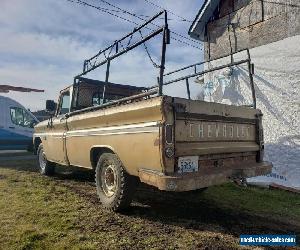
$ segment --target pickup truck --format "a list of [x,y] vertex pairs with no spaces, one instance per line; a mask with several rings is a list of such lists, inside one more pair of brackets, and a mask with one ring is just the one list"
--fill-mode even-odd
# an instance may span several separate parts
[[[260,110],[252,108],[227,105],[167,96],[154,96],[144,88],[103,82],[80,77],[77,83],[61,91],[56,109],[53,101],[47,101],[47,109],[56,113],[47,121],[42,122],[35,126],[34,143],[41,173],[48,176],[54,172],[55,164],[93,169],[95,173],[97,192],[104,207],[117,211],[129,207],[135,188],[140,181],[153,186],[161,190],[177,192],[200,189],[229,181],[267,174],[271,171],[272,164],[263,161],[263,146],[262,115]],[[105,88],[105,97],[103,93]]]
[[[56,164],[94,169],[98,196],[103,206],[116,212],[129,207],[137,184],[142,182],[166,191],[180,192],[201,189],[233,180],[245,180],[245,178],[271,173],[272,164],[263,161],[264,144],[261,111],[256,108],[255,92],[252,75],[254,71],[251,62],[249,50],[247,50],[248,59],[236,61],[231,54],[231,63],[200,71],[196,67],[206,62],[203,62],[185,67],[174,72],[164,73],[167,46],[170,42],[167,12],[163,10],[126,35],[84,62],[83,72],[76,76],[72,85],[61,91],[57,105],[51,100],[46,101],[46,109],[53,114],[50,119],[36,125],[33,138],[34,148],[38,158],[40,172],[45,175],[52,175]],[[192,100],[188,80],[213,71],[229,68],[246,63],[248,64],[249,77],[253,100],[253,107],[228,105],[198,100]],[[110,62],[140,45],[144,45],[149,58],[153,62],[144,42],[162,34],[161,65],[154,65],[159,70],[158,85],[147,88],[118,84],[109,82]],[[163,93],[163,86],[185,80],[188,98],[174,98]],[[106,63],[106,81],[93,80],[83,77],[88,73]],[[142,35],[141,30],[163,15],[164,24],[147,35]],[[164,82],[165,77],[193,67],[195,73]],[[134,40],[136,35],[140,35],[140,40]]]

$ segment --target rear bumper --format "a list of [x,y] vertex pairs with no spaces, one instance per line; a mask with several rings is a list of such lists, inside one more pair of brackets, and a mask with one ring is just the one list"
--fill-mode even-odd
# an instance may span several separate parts
[[156,187],[161,190],[178,192],[194,190],[215,185],[221,184],[228,181],[232,179],[253,177],[267,174],[271,173],[272,168],[272,164],[268,162],[261,162],[254,165],[248,166],[241,169],[236,168],[230,169],[215,169],[211,171],[191,173],[179,174],[174,174],[166,175],[163,173],[155,171],[144,169],[139,170],[139,177],[141,181],[145,183]]

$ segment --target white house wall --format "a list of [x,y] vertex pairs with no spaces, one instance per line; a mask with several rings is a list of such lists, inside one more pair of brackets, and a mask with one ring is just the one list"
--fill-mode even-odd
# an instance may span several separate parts
[[[252,178],[250,182],[272,183],[300,189],[300,35],[291,37],[269,44],[254,48],[250,50],[252,61],[255,65],[255,71],[254,80],[257,99],[257,108],[261,109],[264,115],[263,120],[265,136],[265,159],[271,161],[274,166],[272,174],[267,176]],[[247,102],[251,99],[251,93],[249,87],[249,80],[245,64],[240,67],[234,67],[232,76],[226,77],[229,83],[225,89],[223,88],[223,96],[219,94],[215,96],[215,101],[219,101],[225,96],[231,100],[225,100],[225,104],[231,101],[237,101],[241,102],[241,97],[237,98],[238,92],[242,92]],[[224,77],[228,74],[220,71],[213,74],[204,76],[205,83],[214,80],[214,91],[216,91],[216,86],[221,84],[215,81],[216,75]],[[206,66],[206,68],[228,62],[228,58]],[[235,60],[245,58],[245,54],[241,53]],[[210,99],[207,93],[206,91],[206,100]]]

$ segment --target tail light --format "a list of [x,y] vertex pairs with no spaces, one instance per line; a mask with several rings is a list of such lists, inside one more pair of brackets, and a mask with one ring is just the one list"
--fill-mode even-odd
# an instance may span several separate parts
[[169,124],[166,124],[165,127],[165,136],[166,144],[173,144],[173,125]]
[[165,154],[168,158],[172,158],[174,155],[174,129],[173,125],[169,124],[166,124],[165,127],[165,141],[166,145],[165,150]]

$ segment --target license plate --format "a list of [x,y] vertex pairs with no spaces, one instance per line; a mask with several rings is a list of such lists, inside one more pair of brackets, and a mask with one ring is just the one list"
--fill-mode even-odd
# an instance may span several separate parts
[[194,172],[198,171],[198,163],[199,157],[197,156],[189,156],[185,157],[179,157],[178,162],[178,166],[179,172],[186,173],[190,172]]

